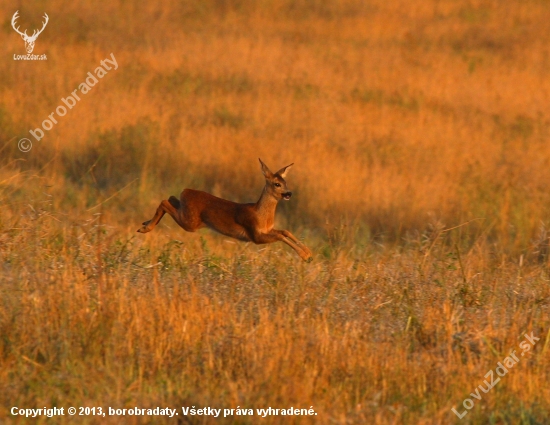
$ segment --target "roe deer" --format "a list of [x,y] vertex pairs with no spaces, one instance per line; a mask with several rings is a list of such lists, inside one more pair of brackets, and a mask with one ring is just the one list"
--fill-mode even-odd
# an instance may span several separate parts
[[138,232],[143,233],[150,232],[159,222],[166,212],[173,217],[178,225],[188,232],[193,232],[203,227],[207,227],[224,235],[243,241],[250,241],[256,244],[263,244],[281,241],[287,244],[297,252],[304,261],[310,262],[312,258],[312,252],[287,230],[277,230],[273,228],[276,208],[278,201],[282,199],[289,200],[292,194],[288,189],[284,177],[293,163],[274,173],[260,160],[261,168],[266,180],[265,186],[259,200],[255,203],[241,204],[219,198],[205,192],[189,189],[184,189],[179,200],[173,196],[161,202],[153,218],[145,222]]

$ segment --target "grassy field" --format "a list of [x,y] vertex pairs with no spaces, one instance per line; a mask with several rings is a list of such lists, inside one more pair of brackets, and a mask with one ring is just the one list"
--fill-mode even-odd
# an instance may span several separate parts
[[[0,423],[7,423],[350,424],[546,424],[550,417],[550,143],[550,2],[539,0],[483,1],[231,0],[143,2],[118,0],[94,3],[45,0],[0,3],[0,29],[4,46],[0,69]],[[286,245],[257,246],[234,241],[208,231],[187,234],[167,216],[151,234],[135,233],[143,221],[151,218],[160,201],[189,187],[239,202],[256,201],[264,184],[257,157],[274,169],[295,162],[287,178],[293,199],[278,206],[277,227],[290,229],[314,251],[314,262],[306,264]],[[88,406],[117,409],[171,407],[180,413],[174,418],[146,416],[63,416],[28,419],[10,414],[12,408]],[[30,134],[112,53],[118,63],[37,142]],[[13,60],[26,52],[24,43],[11,27],[12,16],[19,8],[21,30],[39,28],[44,12],[51,18],[32,53],[47,54],[47,61]],[[514,349],[519,359],[489,392],[475,391],[508,358]],[[317,416],[258,416],[255,410],[269,408],[313,409]],[[222,409],[221,417],[185,416],[181,407]],[[254,415],[223,415],[223,409],[254,409]],[[29,153],[17,149],[22,136],[34,142]],[[539,338],[527,353],[521,351],[527,335]]]

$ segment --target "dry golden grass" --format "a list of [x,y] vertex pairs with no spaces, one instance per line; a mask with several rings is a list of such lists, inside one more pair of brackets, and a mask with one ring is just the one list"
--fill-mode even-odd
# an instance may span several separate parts
[[[148,4],[120,1],[97,4],[53,0],[0,5],[5,60],[0,62],[0,419],[1,423],[25,422],[10,415],[11,407],[73,406],[150,407],[210,406],[218,408],[313,407],[318,416],[290,419],[283,423],[468,424],[544,424],[549,416],[549,293],[550,156],[548,107],[550,88],[550,5],[543,1],[485,1],[361,2],[356,0],[174,1]],[[134,234],[142,221],[150,218],[160,201],[188,186],[241,202],[256,200],[263,184],[257,156],[273,168],[296,162],[287,180],[296,196],[279,207],[278,224],[296,232],[315,251],[316,262],[305,266],[287,246],[254,247],[205,232],[185,234],[167,217],[151,235]],[[17,141],[41,123],[111,52],[120,67],[109,72],[29,153],[18,152]],[[517,348],[526,331],[542,339],[461,421],[452,413],[510,351]],[[49,55],[46,62],[14,61],[11,56],[24,53],[23,41],[12,31],[9,20],[18,7],[22,27],[34,28],[46,11],[51,21],[36,42],[35,53]],[[234,417],[219,420],[188,418],[190,423],[259,423],[258,418]],[[80,418],[79,423],[120,423],[120,418]],[[125,418],[126,423],[156,422],[155,418]],[[32,423],[71,423],[66,417]],[[281,423],[281,417],[270,417],[260,423]]]

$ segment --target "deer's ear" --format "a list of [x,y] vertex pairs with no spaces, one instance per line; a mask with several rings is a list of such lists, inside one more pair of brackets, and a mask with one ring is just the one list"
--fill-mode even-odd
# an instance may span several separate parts
[[262,161],[259,157],[259,163],[260,161],[262,171],[265,177],[268,178],[272,177],[273,175],[273,174],[269,169]]
[[293,165],[293,163],[289,165],[280,169],[276,174],[278,174],[283,178],[285,178],[286,174],[288,171]]

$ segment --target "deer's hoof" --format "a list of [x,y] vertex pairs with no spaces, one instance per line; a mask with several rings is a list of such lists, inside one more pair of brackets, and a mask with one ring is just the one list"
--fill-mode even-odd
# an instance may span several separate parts
[[149,220],[142,223],[143,226],[139,229],[138,228],[137,232],[142,233],[146,233],[152,230],[148,228],[148,224],[152,221],[150,220]]
[[311,263],[313,261],[313,257],[312,256],[308,256],[310,257],[304,259],[305,262],[307,263]]

